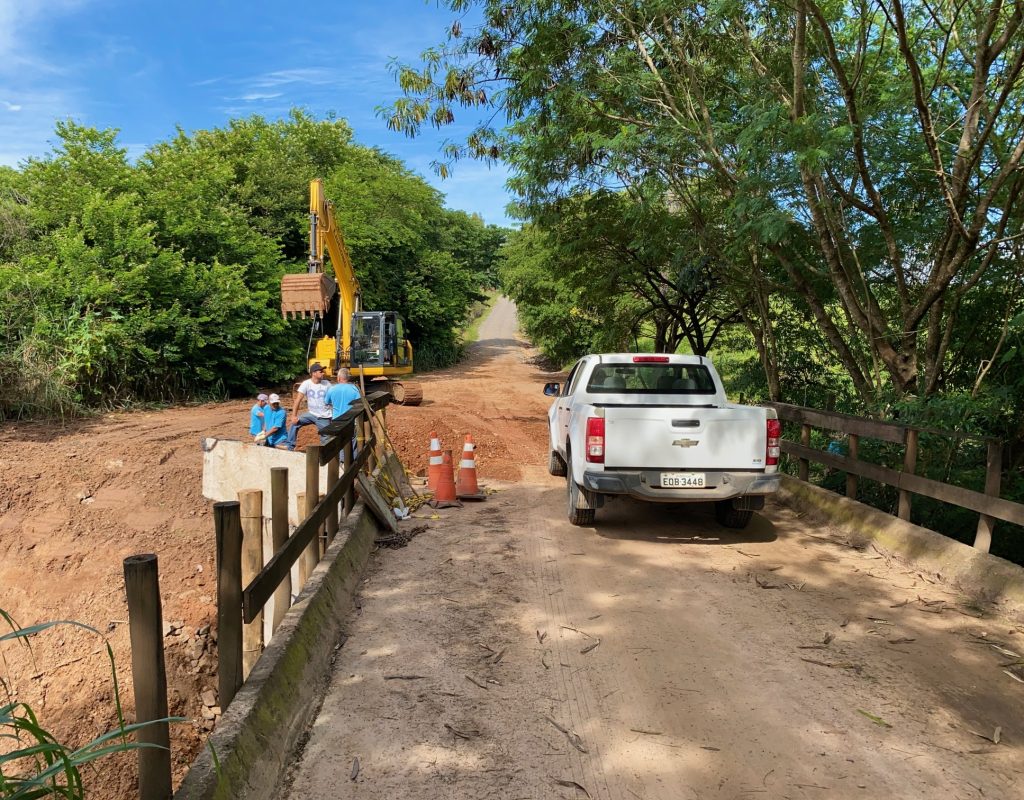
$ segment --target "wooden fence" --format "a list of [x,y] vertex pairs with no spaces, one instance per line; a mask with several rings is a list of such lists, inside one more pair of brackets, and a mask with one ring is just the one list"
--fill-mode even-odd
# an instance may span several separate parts
[[[298,562],[297,595],[341,526],[339,513],[347,516],[354,504],[354,485],[361,470],[375,467],[376,433],[366,408],[360,403],[323,430],[327,442],[305,448],[305,492],[300,494],[299,523],[289,536],[288,505],[288,468],[271,468],[271,532],[274,551],[264,565],[262,555],[262,492],[242,493],[240,500],[214,503],[214,514],[218,579],[217,611],[219,707],[227,709],[262,650],[262,612],[269,599],[275,598],[271,631],[276,630],[292,601],[291,569]],[[163,626],[159,595],[156,556],[130,556],[124,563],[129,612],[137,722],[155,722],[142,730],[159,749],[143,748],[139,751],[139,797],[143,800],[170,800],[171,778],[167,721],[167,695],[163,653]],[[368,394],[365,404],[374,412],[383,414],[392,397],[387,391]],[[320,495],[320,472],[327,467],[326,494]],[[358,437],[358,454],[352,442]]]
[[[782,440],[781,447],[783,452],[798,459],[799,479],[807,482],[811,460],[846,473],[846,497],[857,498],[859,476],[899,489],[898,518],[910,521],[912,495],[921,495],[980,513],[973,546],[985,552],[990,550],[992,530],[996,519],[1024,526],[1024,505],[1000,498],[1002,459],[1002,446],[998,440],[889,422],[877,421],[840,413],[827,412],[781,403],[766,403],[777,411],[780,420],[801,424],[800,443]],[[985,442],[987,447],[986,479],[984,492],[978,492],[916,475],[919,436],[923,432],[951,438],[975,438]],[[858,459],[859,440],[863,437],[901,445],[904,449],[902,471]],[[848,456],[810,447],[811,432],[813,428],[844,433],[849,439]]]

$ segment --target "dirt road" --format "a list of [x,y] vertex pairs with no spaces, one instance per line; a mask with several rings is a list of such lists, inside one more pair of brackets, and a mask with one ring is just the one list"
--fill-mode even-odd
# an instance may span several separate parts
[[[1024,649],[1024,627],[981,612],[931,577],[785,509],[771,506],[743,533],[718,528],[710,507],[654,508],[619,500],[600,512],[597,529],[572,528],[564,517],[564,481],[546,476],[544,375],[527,362],[528,350],[515,339],[511,306],[502,303],[488,322],[469,367],[428,382],[429,406],[393,410],[389,424],[407,442],[410,467],[422,459],[426,432],[436,427],[450,447],[468,430],[479,439],[482,480],[501,490],[482,503],[440,512],[408,547],[375,555],[308,746],[292,772],[290,798],[575,798],[1023,798],[1024,688],[1000,668]],[[499,453],[506,461],[490,473],[486,464]]]

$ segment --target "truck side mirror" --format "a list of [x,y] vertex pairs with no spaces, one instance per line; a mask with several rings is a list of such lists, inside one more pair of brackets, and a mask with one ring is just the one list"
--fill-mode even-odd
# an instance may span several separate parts
[[556,382],[552,382],[550,383],[546,383],[544,387],[544,396],[558,396],[560,392],[560,384]]

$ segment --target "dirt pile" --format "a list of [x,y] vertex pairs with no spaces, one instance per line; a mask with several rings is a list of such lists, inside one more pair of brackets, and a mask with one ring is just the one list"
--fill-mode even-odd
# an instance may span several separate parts
[[[202,436],[247,439],[249,400],[141,412],[109,414],[64,425],[50,422],[8,424],[0,428],[0,606],[23,625],[58,619],[73,619],[95,628],[103,637],[63,627],[34,638],[32,652],[8,644],[2,651],[18,699],[31,705],[59,739],[78,746],[116,725],[112,683],[102,638],[112,644],[127,719],[134,719],[129,642],[122,565],[124,557],[142,553],[158,554],[164,619],[171,625],[165,637],[170,713],[191,721],[172,726],[172,755],[176,784],[190,765],[216,718],[216,581],[214,535],[210,504],[201,494]],[[389,433],[407,469],[414,473],[425,470],[430,431],[436,430],[457,461],[467,432],[476,439],[479,480],[518,480],[526,465],[545,464],[547,435],[544,415],[522,410],[522,393],[539,392],[546,375],[537,372],[535,386],[516,383],[494,359],[493,343],[484,341],[455,369],[422,377],[426,399],[420,407],[391,407],[387,413]],[[134,787],[134,756],[102,762],[90,782],[96,799],[129,797]],[[513,341],[517,361],[529,354],[523,343]],[[302,429],[315,439],[312,425]]]

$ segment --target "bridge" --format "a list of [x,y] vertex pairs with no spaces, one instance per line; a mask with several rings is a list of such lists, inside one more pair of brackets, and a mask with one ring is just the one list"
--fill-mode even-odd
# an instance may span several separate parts
[[[426,387],[436,404],[413,411],[388,407],[386,395],[370,398],[388,425],[370,424],[370,409],[355,409],[339,422],[332,442],[304,454],[270,454],[262,496],[234,500],[215,487],[220,580],[219,637],[221,720],[175,798],[675,798],[1020,797],[1024,728],[1024,569],[988,554],[996,519],[1022,524],[1024,507],[999,498],[999,446],[987,443],[988,481],[980,493],[914,475],[919,429],[779,404],[789,434],[784,447],[797,473],[745,532],[719,528],[709,506],[654,507],[622,499],[608,505],[593,528],[575,528],[566,521],[564,482],[545,474],[543,382],[499,306],[468,369],[436,377]],[[520,481],[487,481],[486,447],[481,446],[481,473],[491,492],[484,502],[434,511],[422,506],[395,533],[385,530],[366,481],[355,501],[356,472],[411,414],[444,415],[452,398],[479,398],[467,427],[486,428],[489,419],[515,419],[519,438],[504,444],[523,457]],[[922,495],[978,512],[973,547],[910,524],[911,504]],[[142,796],[168,796],[171,775],[160,751],[142,752]],[[900,494],[893,516],[856,501],[862,479],[888,483]],[[859,458],[867,439],[901,449],[902,470]],[[845,474],[842,495],[807,481],[825,468]],[[268,559],[251,561],[249,530],[272,543]],[[231,460],[230,443],[213,442],[206,455]],[[281,486],[284,472],[306,494],[299,502]],[[365,436],[357,457],[344,445],[358,430]],[[152,663],[139,669],[159,675],[159,654],[150,647]],[[814,446],[819,431],[844,448]],[[159,717],[159,685],[150,712]],[[377,474],[394,467],[382,458]]]

